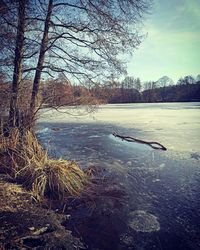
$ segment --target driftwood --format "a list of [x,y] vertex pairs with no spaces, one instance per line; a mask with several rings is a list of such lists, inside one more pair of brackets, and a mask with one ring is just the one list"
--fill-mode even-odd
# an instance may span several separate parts
[[148,145],[154,149],[165,150],[166,150],[168,149],[161,144],[157,142],[151,141],[146,141],[138,139],[128,136],[124,136],[114,133],[113,132],[113,136],[120,138],[123,140],[130,142],[135,142]]

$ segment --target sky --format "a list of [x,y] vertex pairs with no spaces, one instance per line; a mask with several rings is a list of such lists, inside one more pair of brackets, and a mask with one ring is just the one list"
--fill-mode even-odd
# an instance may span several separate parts
[[150,14],[144,21],[144,32],[148,35],[146,37],[138,49],[134,52],[133,56],[128,65],[128,75],[138,77],[143,81],[150,81],[148,80],[156,81],[161,77],[166,75],[173,79],[175,83],[179,78],[187,75],[191,75],[195,77],[200,73],[200,0],[154,0],[154,4]]

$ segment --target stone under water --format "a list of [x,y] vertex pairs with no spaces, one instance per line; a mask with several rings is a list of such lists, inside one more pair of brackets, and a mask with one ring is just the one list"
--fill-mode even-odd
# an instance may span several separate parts
[[156,216],[149,213],[145,211],[141,210],[138,210],[134,211],[129,214],[130,218],[128,225],[133,229],[136,231],[144,232],[148,232],[159,231],[160,229],[160,225]]

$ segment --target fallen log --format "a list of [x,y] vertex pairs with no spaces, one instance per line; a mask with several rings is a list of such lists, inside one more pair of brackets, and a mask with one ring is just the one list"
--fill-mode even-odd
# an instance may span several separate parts
[[168,149],[161,144],[157,142],[151,141],[146,141],[139,139],[129,136],[123,136],[116,133],[113,133],[113,136],[120,138],[123,140],[130,142],[134,142],[138,143],[145,144],[153,148],[154,149],[162,150],[166,150]]

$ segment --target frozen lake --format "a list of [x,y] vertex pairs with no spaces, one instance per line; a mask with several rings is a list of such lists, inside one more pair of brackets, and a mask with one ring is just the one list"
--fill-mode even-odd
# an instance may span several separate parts
[[[124,203],[118,206],[106,197],[99,201],[98,216],[97,212],[89,218],[82,218],[84,222],[79,219],[77,223],[73,222],[77,236],[81,236],[89,249],[132,249],[143,250],[160,249],[164,250],[189,249],[195,250],[200,249],[200,119],[200,103],[161,103],[157,104],[133,104],[101,105],[97,112],[84,116],[70,116],[71,109],[63,109],[59,112],[46,109],[42,111],[38,126],[38,136],[53,157],[61,157],[78,161],[84,169],[90,166],[100,166],[113,176],[113,186],[117,186],[125,191],[128,197]],[[157,141],[167,147],[167,151],[154,150],[146,145],[122,141],[112,136],[113,132],[127,136],[132,136],[142,140]],[[88,225],[83,225],[86,220]]]

